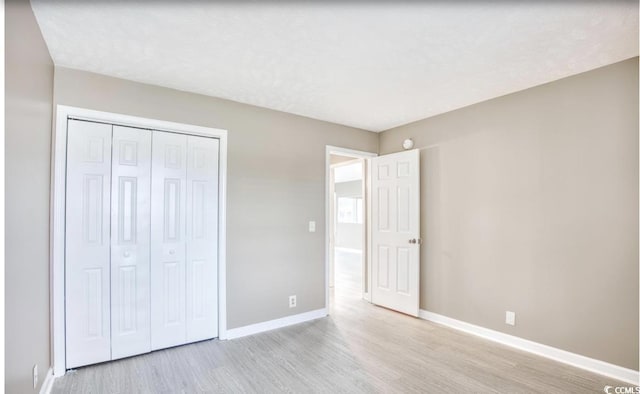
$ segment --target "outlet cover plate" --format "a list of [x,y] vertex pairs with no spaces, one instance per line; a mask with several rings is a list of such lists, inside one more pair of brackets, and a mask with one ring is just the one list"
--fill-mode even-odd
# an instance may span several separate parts
[[33,377],[33,386],[34,390],[37,386],[38,382],[38,366],[36,363],[33,367],[32,375]]
[[510,311],[506,311],[506,318],[505,323],[509,325],[515,326],[515,312]]

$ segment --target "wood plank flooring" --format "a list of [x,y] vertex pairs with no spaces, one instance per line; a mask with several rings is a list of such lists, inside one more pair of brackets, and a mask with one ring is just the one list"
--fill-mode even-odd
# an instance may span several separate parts
[[199,393],[212,392],[235,393],[602,393],[605,385],[627,385],[623,383],[491,342],[432,323],[410,317],[368,304],[360,299],[358,259],[342,255],[336,263],[336,284],[329,317],[248,337],[227,341],[207,341],[98,365],[80,368],[55,381],[52,393]]

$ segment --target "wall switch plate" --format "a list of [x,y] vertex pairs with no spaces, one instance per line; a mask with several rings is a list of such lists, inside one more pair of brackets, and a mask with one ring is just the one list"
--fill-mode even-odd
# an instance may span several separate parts
[[296,307],[297,305],[297,300],[296,295],[293,295],[289,296],[289,307],[292,308]]
[[38,366],[36,363],[33,367],[32,375],[33,379],[33,386],[34,390],[37,386],[38,382]]
[[510,325],[515,326],[515,312],[510,311],[506,311],[506,324]]
[[316,230],[316,222],[314,221],[309,221],[309,232],[315,232]]

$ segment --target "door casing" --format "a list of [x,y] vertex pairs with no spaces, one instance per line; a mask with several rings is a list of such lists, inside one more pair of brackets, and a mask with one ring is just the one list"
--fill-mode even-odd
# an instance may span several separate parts
[[65,327],[65,223],[67,132],[67,122],[69,118],[89,121],[190,135],[216,138],[220,141],[218,207],[219,212],[218,251],[218,305],[219,339],[227,339],[226,278],[226,208],[227,174],[227,130],[158,120],[68,106],[58,105],[56,111],[56,119],[52,149],[52,183],[50,229],[51,260],[50,267],[51,330],[51,349],[54,377],[64,376],[66,370]]
[[370,293],[369,291],[371,283],[370,269],[371,265],[370,256],[370,241],[371,237],[370,216],[370,158],[378,156],[377,153],[362,151],[328,145],[327,144],[325,152],[325,287],[325,307],[328,315],[330,308],[330,264],[332,251],[330,246],[331,216],[331,200],[333,197],[333,193],[331,181],[331,155],[337,155],[349,157],[356,159],[364,159],[365,163],[366,174],[363,178],[363,195],[366,202],[365,215],[366,221],[364,235],[363,252],[366,256],[365,261],[367,290],[364,294],[364,299],[370,302]]

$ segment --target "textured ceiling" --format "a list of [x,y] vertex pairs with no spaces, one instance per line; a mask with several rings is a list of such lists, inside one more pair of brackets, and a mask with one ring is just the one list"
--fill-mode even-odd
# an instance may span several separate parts
[[375,131],[383,130],[619,61],[638,55],[638,2],[561,1],[525,2],[505,1],[449,3],[443,2],[415,2],[329,3],[181,2],[65,1],[32,0],[32,5],[55,64],[68,67],[209,95]]

